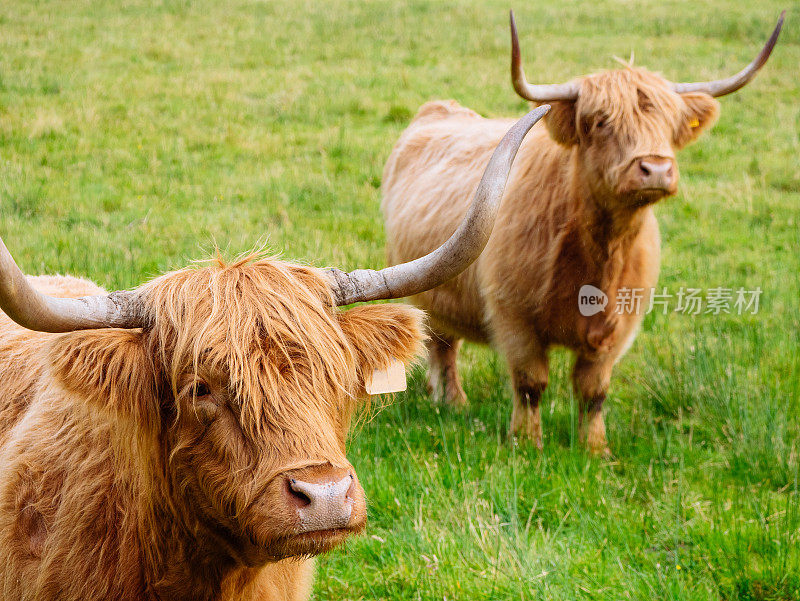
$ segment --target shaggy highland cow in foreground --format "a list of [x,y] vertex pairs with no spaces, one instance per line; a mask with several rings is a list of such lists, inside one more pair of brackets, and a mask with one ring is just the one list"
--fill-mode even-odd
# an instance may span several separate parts
[[467,218],[445,244],[427,257],[379,271],[328,272],[278,261],[255,258],[170,272],[133,291],[107,294],[87,281],[65,277],[25,278],[0,239],[0,307],[11,319],[0,316],[0,595],[3,601],[303,600],[309,596],[314,555],[326,552],[366,526],[365,495],[345,454],[345,441],[351,417],[372,373],[392,361],[411,362],[423,340],[421,311],[391,303],[340,311],[337,305],[416,294],[455,276],[476,258],[488,240],[512,161],[526,133],[548,108],[541,106],[512,127],[490,161]]
[[[652,205],[677,191],[678,171],[675,154],[713,124],[720,108],[715,98],[735,91],[747,84],[767,60],[778,38],[784,15],[760,54],[747,68],[729,79],[697,83],[673,83],[646,69],[629,67],[584,77],[562,85],[530,85],[524,77],[512,13],[512,78],[517,93],[534,103],[551,102],[552,110],[521,147],[492,236],[482,256],[462,275],[411,299],[429,314],[433,335],[428,344],[430,391],[457,406],[467,403],[456,368],[456,358],[462,339],[492,344],[505,356],[512,374],[514,396],[510,433],[530,438],[541,448],[542,436],[539,402],[548,381],[548,352],[553,345],[568,347],[577,355],[572,380],[580,402],[581,436],[592,453],[609,454],[602,409],[614,365],[631,344],[645,312],[616,312],[617,294],[623,289],[644,291],[639,303],[646,308],[660,266],[660,238]],[[452,101],[425,103],[398,141],[384,169],[382,189],[389,263],[402,262],[438,245],[463,216],[484,165],[510,121],[486,119]],[[589,316],[579,313],[579,291],[584,285],[598,288],[608,296],[605,309]]]

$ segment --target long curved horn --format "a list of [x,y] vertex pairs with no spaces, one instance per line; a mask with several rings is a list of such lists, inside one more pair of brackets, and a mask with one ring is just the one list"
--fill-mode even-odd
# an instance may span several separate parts
[[545,102],[563,100],[574,100],[578,99],[579,88],[577,83],[533,85],[528,82],[521,64],[521,55],[518,37],[513,10],[510,10],[510,22],[512,49],[511,60],[511,69],[512,81],[515,91],[524,99],[535,102]]
[[715,98],[735,92],[749,83],[768,60],[777,42],[784,20],[786,10],[782,11],[775,28],[761,51],[751,63],[737,74],[725,79],[705,82],[685,83],[673,83],[672,87],[675,92],[682,93],[700,92],[708,94]]
[[550,109],[550,105],[543,105],[530,112],[511,127],[497,146],[485,170],[466,215],[456,231],[445,243],[427,255],[409,262],[379,270],[358,270],[348,273],[333,268],[327,272],[337,305],[345,305],[357,302],[411,296],[438,286],[462,272],[480,255],[489,239],[497,214],[511,167],[521,143],[528,132]]
[[26,328],[37,331],[48,332],[66,332],[78,330],[114,327],[119,328],[132,328],[141,327],[144,322],[142,306],[134,292],[115,292],[108,295],[93,296],[80,298],[58,298],[45,295],[35,290],[16,264],[4,243],[0,237],[0,309],[16,322]]

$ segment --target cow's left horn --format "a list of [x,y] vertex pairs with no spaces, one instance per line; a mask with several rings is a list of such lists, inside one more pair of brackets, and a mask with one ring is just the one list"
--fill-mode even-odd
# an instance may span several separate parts
[[0,237],[0,309],[16,322],[26,328],[37,331],[48,332],[66,332],[78,330],[115,327],[120,328],[131,328],[142,327],[144,320],[141,304],[134,292],[115,292],[110,294],[78,298],[59,298],[45,295],[34,289],[16,264],[4,243]]
[[530,112],[516,123],[505,135],[495,150],[486,168],[467,213],[457,230],[444,244],[427,255],[409,262],[379,270],[358,270],[347,273],[334,268],[328,272],[336,303],[340,305],[373,300],[405,297],[414,295],[442,284],[465,270],[482,252],[490,236],[513,161],[526,134],[550,109],[550,105],[543,105]]
[[779,18],[777,24],[770,37],[756,58],[746,67],[738,73],[728,78],[713,81],[689,83],[672,83],[673,90],[678,93],[705,93],[715,97],[723,96],[734,92],[748,84],[768,60],[776,44],[783,25],[786,10],[783,10]]

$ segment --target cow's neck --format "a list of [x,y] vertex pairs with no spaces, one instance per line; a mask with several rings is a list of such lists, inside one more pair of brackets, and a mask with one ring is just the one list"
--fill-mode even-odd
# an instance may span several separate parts
[[585,259],[597,278],[597,285],[608,293],[615,290],[627,262],[630,251],[648,214],[653,209],[649,206],[612,208],[615,203],[594,194],[586,187],[576,184],[573,193],[575,220]]
[[149,594],[155,599],[181,601],[215,601],[220,598],[221,582],[235,571],[243,569],[232,556],[224,532],[217,532],[196,518],[200,504],[185,501],[175,502],[176,492],[167,477],[163,466],[167,460],[164,456],[153,456],[149,462],[152,466],[152,471],[147,477],[147,483],[140,481],[140,488],[147,487],[146,494],[139,494],[139,535],[142,542],[145,584]]

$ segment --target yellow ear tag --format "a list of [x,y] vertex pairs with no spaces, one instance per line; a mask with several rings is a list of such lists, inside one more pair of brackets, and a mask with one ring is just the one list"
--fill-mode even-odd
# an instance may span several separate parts
[[696,118],[689,123],[690,128],[695,128],[699,127],[700,123],[698,119]]
[[405,368],[404,364],[400,361],[393,358],[389,365],[383,369],[377,369],[373,372],[372,377],[367,379],[365,386],[366,392],[371,395],[390,393],[405,391],[407,387]]

